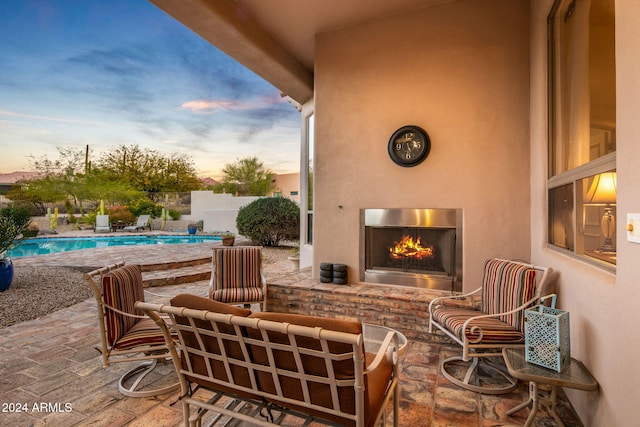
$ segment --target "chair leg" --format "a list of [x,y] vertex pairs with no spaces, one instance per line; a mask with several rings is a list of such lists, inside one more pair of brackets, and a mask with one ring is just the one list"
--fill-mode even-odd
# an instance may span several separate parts
[[[143,363],[128,371],[120,378],[118,386],[119,386],[119,391],[124,395],[130,397],[150,397],[174,391],[180,387],[180,383],[171,384],[162,388],[142,391],[137,389],[142,381],[157,365],[159,359],[152,359],[152,360],[143,362]],[[130,387],[125,386],[125,382],[129,381],[132,380],[133,382]]]
[[[465,389],[484,394],[502,394],[512,392],[517,386],[517,379],[513,378],[507,371],[495,363],[480,357],[472,357],[471,362],[465,362],[461,357],[457,356],[446,359],[442,362],[440,368],[444,377],[454,384]],[[464,369],[464,376],[459,375],[454,375],[453,371],[455,367]],[[492,376],[486,376],[483,382],[481,376],[480,369],[490,372]]]

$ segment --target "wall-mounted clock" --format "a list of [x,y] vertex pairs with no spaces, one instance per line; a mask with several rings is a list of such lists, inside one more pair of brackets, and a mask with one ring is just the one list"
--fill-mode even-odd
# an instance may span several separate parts
[[397,164],[404,167],[411,167],[417,165],[426,159],[430,151],[431,145],[429,135],[421,128],[414,125],[408,125],[396,130],[391,137],[388,144],[388,152],[391,159]]

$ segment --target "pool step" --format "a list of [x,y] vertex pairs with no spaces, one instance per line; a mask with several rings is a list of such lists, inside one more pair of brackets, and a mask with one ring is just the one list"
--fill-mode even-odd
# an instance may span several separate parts
[[142,274],[144,287],[157,287],[205,281],[209,280],[211,276],[211,257],[210,257],[173,262],[141,265]]

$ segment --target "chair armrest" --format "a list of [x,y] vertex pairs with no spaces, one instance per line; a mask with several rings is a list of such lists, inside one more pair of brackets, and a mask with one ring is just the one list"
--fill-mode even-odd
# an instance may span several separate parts
[[393,365],[396,365],[398,360],[398,347],[399,347],[397,334],[395,332],[389,331],[386,335],[379,348],[374,359],[366,368],[364,372],[365,375],[376,370],[385,358],[389,362]]
[[433,299],[430,303],[428,308],[429,318],[429,333],[432,333],[432,324],[431,322],[433,310],[439,305],[444,303],[447,301],[455,302],[457,300],[462,300],[468,297],[473,296],[479,293],[482,289],[482,287],[478,288],[465,294],[438,297]]
[[[467,340],[466,335],[466,331],[469,327],[472,333],[478,333],[478,338],[472,340],[468,340],[469,342],[474,343],[478,342],[482,340],[483,336],[482,328],[477,326],[469,326],[470,323],[476,320],[484,318],[493,318],[515,313],[526,309],[530,307],[535,302],[542,299],[536,296],[519,306],[514,309],[505,312],[490,314],[485,314],[471,317],[464,322],[462,330],[463,339]],[[544,296],[545,299],[551,296]]]
[[144,315],[138,315],[122,311],[102,301],[102,305],[106,308],[112,311],[125,316],[134,318],[143,319],[148,318]]

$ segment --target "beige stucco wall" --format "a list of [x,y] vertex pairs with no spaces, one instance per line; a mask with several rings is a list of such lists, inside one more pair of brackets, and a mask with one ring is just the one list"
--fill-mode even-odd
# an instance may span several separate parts
[[274,179],[274,183],[275,187],[272,193],[272,195],[278,192],[284,197],[292,200],[299,203],[300,199],[300,173],[290,173],[288,174],[281,174],[275,175]]
[[[473,289],[479,284],[484,259],[492,257],[530,259],[529,174],[529,6],[525,1],[499,0],[461,0],[318,35],[316,45],[316,115],[314,228],[320,231],[314,235],[314,266],[323,261],[346,263],[349,267],[352,282],[359,277],[359,233],[361,208],[463,208],[465,289]],[[395,130],[406,124],[416,124],[428,131],[432,141],[431,153],[425,162],[414,168],[402,168],[392,163],[387,152],[387,142]]]
[[625,426],[638,425],[640,410],[637,401],[640,367],[637,358],[640,353],[640,345],[637,339],[637,326],[640,322],[640,261],[640,245],[627,242],[625,238],[626,213],[640,212],[640,109],[638,102],[640,95],[640,26],[640,7],[638,2],[616,1],[617,137],[617,169],[618,173],[617,214],[617,274],[611,274],[550,249],[546,248],[546,195],[545,182],[546,160],[546,18],[553,0],[532,1],[531,143],[532,151],[532,202],[531,206],[532,228],[532,257],[535,262],[551,266],[560,272],[560,292],[559,305],[570,312],[571,342],[572,355],[583,362],[600,383],[600,392],[566,391],[585,426]]

